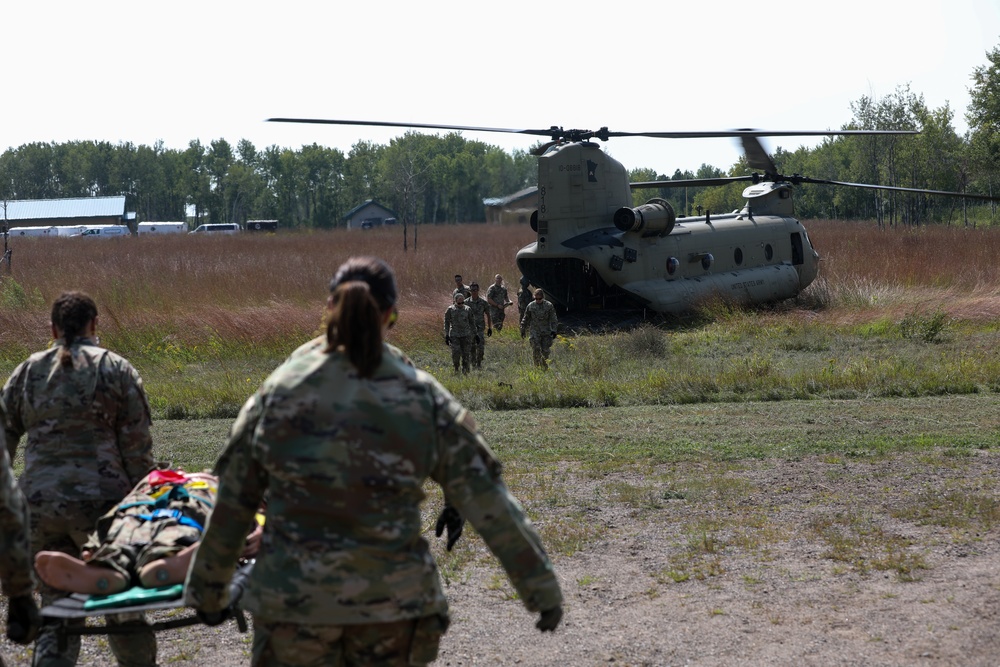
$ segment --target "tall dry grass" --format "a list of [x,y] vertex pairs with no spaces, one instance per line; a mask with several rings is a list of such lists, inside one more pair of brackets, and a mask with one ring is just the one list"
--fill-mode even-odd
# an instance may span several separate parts
[[939,225],[910,228],[880,229],[872,223],[828,221],[813,221],[806,224],[810,238],[821,256],[819,287],[832,291],[831,316],[846,317],[844,310],[863,309],[867,306],[883,312],[910,309],[917,307],[942,309],[954,317],[965,319],[983,319],[1000,317],[1000,228],[977,229]]
[[318,327],[329,280],[338,265],[352,255],[374,255],[385,259],[396,270],[400,288],[400,315],[426,329],[431,320],[439,320],[450,301],[454,273],[479,281],[485,289],[498,271],[516,287],[515,251],[534,237],[527,227],[462,225],[419,227],[414,249],[413,227],[408,230],[408,249],[404,251],[402,227],[363,231],[338,231],[296,234],[219,236],[191,235],[106,239],[56,238],[15,239],[11,274],[1,274],[0,293],[0,344],[37,348],[48,341],[48,307],[62,290],[79,289],[90,293],[99,304],[101,329],[112,335],[154,330],[189,344],[202,343],[210,336],[270,342],[289,337],[298,340]]
[[[140,331],[158,331],[165,338],[195,345],[213,337],[277,345],[288,339],[299,340],[317,330],[329,279],[338,265],[352,254],[379,255],[395,268],[399,280],[401,317],[410,325],[393,333],[399,345],[416,345],[439,330],[442,312],[449,305],[453,274],[480,281],[484,290],[498,271],[506,277],[513,296],[517,286],[516,251],[535,237],[526,226],[465,225],[419,226],[415,249],[412,226],[404,252],[402,226],[373,230],[208,237],[189,235],[112,239],[49,238],[13,239],[13,271],[0,282],[0,346],[36,349],[48,341],[48,306],[63,289],[81,289],[93,295],[101,309],[101,330],[114,336]],[[941,307],[957,317],[992,317],[1000,313],[1000,230],[936,226],[879,230],[874,224],[813,220],[807,224],[811,239],[821,255],[821,277],[813,289],[827,292],[821,301],[827,316],[844,316],[844,310]]]

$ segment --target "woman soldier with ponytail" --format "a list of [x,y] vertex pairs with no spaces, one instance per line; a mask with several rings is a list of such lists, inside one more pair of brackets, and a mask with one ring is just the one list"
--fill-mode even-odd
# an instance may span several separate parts
[[421,537],[423,485],[428,477],[440,485],[449,501],[471,522],[504,567],[528,610],[539,614],[538,629],[552,631],[560,621],[562,596],[550,562],[526,514],[501,480],[500,466],[478,431],[473,417],[433,377],[416,369],[383,338],[396,319],[397,288],[389,266],[374,258],[352,258],[340,267],[330,285],[327,334],[297,349],[246,403],[236,421],[216,470],[220,476],[218,500],[188,574],[187,599],[207,623],[221,622],[226,616],[229,582],[255,510],[266,494],[268,506],[262,545],[241,604],[255,615],[252,665],[422,665],[433,661],[448,623],[447,604],[427,541]]
[[[98,346],[95,332],[98,316],[95,301],[82,292],[65,292],[56,299],[51,310],[51,331],[56,343],[48,349],[32,355],[15,369],[0,393],[0,401],[7,418],[4,425],[8,452],[13,461],[21,436],[27,434],[20,485],[29,508],[32,551],[55,550],[77,557],[99,518],[153,468],[149,409],[140,376],[126,359]],[[109,634],[109,643],[121,666],[155,666],[156,644],[152,631],[135,634]],[[54,627],[43,625],[35,645],[33,665],[75,665],[80,648],[80,636],[71,636],[65,649],[60,652]],[[44,606],[60,595],[57,590],[41,586],[42,602]]]

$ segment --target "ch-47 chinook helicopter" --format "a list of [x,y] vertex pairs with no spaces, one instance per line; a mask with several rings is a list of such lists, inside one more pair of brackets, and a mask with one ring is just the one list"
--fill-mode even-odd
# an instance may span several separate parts
[[[530,218],[537,240],[518,251],[516,262],[526,282],[543,289],[549,299],[564,311],[642,309],[663,313],[683,313],[715,295],[736,303],[757,304],[780,301],[796,296],[817,277],[819,258],[802,224],[793,217],[792,186],[804,183],[823,184],[984,199],[1000,199],[982,195],[834,181],[781,175],[761,145],[758,137],[917,134],[912,131],[782,131],[740,130],[709,132],[613,132],[608,130],[512,129],[345,120],[271,118],[275,122],[378,126],[514,133],[549,137],[534,153],[538,155],[538,208]],[[591,140],[634,136],[661,138],[739,137],[751,168],[763,173],[735,177],[630,183],[626,168]],[[752,182],[744,191],[745,207],[730,214],[677,218],[669,202],[655,198],[633,207],[632,189],[723,185],[740,181]]]

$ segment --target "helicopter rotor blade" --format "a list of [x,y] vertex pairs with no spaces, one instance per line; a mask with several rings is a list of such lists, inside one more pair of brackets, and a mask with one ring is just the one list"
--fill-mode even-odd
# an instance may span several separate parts
[[870,130],[774,131],[750,129],[741,129],[726,131],[635,132],[610,131],[606,126],[596,131],[581,129],[565,129],[560,126],[552,126],[546,129],[521,129],[418,123],[310,118],[275,117],[266,119],[268,122],[410,128],[519,134],[548,137],[553,141],[584,141],[594,138],[605,141],[613,137],[688,138],[714,138],[792,136],[886,135],[917,134],[914,130]]
[[755,174],[745,176],[692,179],[657,181],[638,182],[630,183],[631,189],[660,188],[693,187],[721,186],[736,182],[752,181],[756,183],[760,180],[759,176]]
[[976,199],[988,201],[1000,201],[1000,195],[988,195],[926,189],[847,182],[811,178],[797,175],[778,178],[796,185],[801,183],[814,184],[822,184],[869,189],[932,195]]
[[412,123],[381,121],[370,121],[306,118],[295,118],[278,117],[267,119],[267,122],[290,123],[363,126],[435,129],[454,131],[465,131],[522,134],[551,137],[555,139],[563,138],[565,132],[584,132],[582,131],[565,131],[559,127],[554,126],[547,129],[520,129],[467,126],[438,124]]
[[766,174],[777,174],[777,168],[768,154],[763,148],[759,140],[756,136],[744,135],[740,137],[742,143],[748,166],[754,169],[762,171]]

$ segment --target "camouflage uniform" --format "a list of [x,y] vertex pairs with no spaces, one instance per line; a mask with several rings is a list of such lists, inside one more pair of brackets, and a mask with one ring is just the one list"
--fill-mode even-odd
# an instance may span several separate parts
[[467,285],[463,284],[461,287],[457,287],[453,290],[452,295],[452,301],[461,292],[467,300],[471,295],[471,288]]
[[217,483],[197,476],[192,478],[169,471],[156,471],[150,473],[119,503],[97,522],[97,528],[84,548],[92,552],[90,562],[116,570],[137,586],[136,577],[140,569],[150,562],[175,555],[184,548],[198,541],[215,500]]
[[470,298],[465,301],[465,305],[468,306],[472,313],[478,338],[473,339],[471,354],[472,363],[475,368],[481,368],[484,356],[485,342],[485,335],[487,328],[485,316],[488,308],[488,302],[481,297],[476,298]]
[[[0,429],[0,578],[3,593],[8,599],[18,597],[31,595],[35,585],[28,536],[28,522],[27,507],[14,476],[2,429]],[[0,424],[5,423],[5,417],[0,407]],[[6,663],[0,656],[0,667],[4,667]],[[13,615],[9,611],[8,623]]]
[[[510,303],[508,296],[508,291],[505,285],[497,286],[495,283],[490,285],[486,293],[488,302],[493,301],[489,305],[489,311],[491,319],[493,325],[498,331],[502,330],[503,323],[505,319],[505,310],[504,305]],[[499,305],[493,305],[494,303]]]
[[[29,508],[33,555],[42,550],[60,551],[76,557],[98,519],[119,501],[153,466],[149,408],[140,377],[128,361],[114,353],[96,346],[92,339],[80,337],[71,344],[72,369],[64,369],[58,359],[62,341],[47,350],[33,354],[15,369],[0,394],[7,417],[6,446],[12,460],[21,436],[28,433],[24,453],[25,467],[20,483]],[[108,641],[120,665],[155,665],[156,637],[150,632],[127,635],[109,635]],[[75,665],[80,647],[79,637],[70,637],[66,651],[59,652],[54,627],[44,625],[35,646],[33,665]],[[63,594],[40,584],[43,607]],[[119,620],[109,615],[108,622],[113,625]]]
[[546,368],[553,339],[558,327],[558,321],[554,307],[552,303],[544,299],[540,302],[533,301],[527,305],[520,327],[522,337],[528,334],[533,353],[533,359],[535,366]]
[[527,285],[523,285],[521,290],[519,290],[517,295],[518,299],[519,322],[523,320],[527,306],[532,302],[532,292]]
[[[7,448],[0,452],[0,555],[0,578],[3,594],[9,598],[30,594],[34,588],[33,571],[30,560],[31,555],[29,546],[27,508],[22,494],[14,477]],[[0,430],[0,446],[4,443],[4,435]],[[0,409],[0,424],[6,419]]]
[[452,504],[472,523],[509,575],[519,597],[530,611],[549,610],[562,604],[560,589],[539,539],[521,507],[500,479],[500,467],[478,431],[473,417],[432,376],[410,367],[392,347],[384,344],[383,360],[371,379],[360,379],[345,356],[315,347],[294,355],[275,371],[242,409],[218,464],[220,483],[216,506],[188,574],[187,601],[206,613],[224,608],[228,601],[228,585],[245,536],[244,527],[267,492],[268,515],[261,546],[242,604],[254,614],[253,665],[378,664],[426,664],[435,658],[440,637],[447,625],[447,603],[428,543],[421,537],[423,488],[428,477],[440,484]]
[[469,373],[472,349],[477,329],[473,317],[472,311],[467,305],[455,303],[446,310],[444,321],[444,336],[449,342],[452,353],[452,359],[455,371],[458,373],[460,361],[463,373]]

